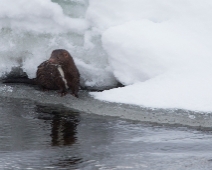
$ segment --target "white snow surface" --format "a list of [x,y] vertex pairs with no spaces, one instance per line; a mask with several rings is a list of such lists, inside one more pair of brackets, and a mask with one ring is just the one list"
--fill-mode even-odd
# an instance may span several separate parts
[[109,90],[102,92],[92,92],[91,95],[98,99],[106,101],[138,105],[146,107],[163,108],[173,108],[186,109],[200,111],[212,111],[212,50],[212,10],[211,12],[212,2],[208,0],[161,0],[156,2],[152,0],[130,0],[132,1],[120,0],[115,1],[107,0],[104,4],[97,0],[92,0],[90,6],[90,17],[102,35],[102,44],[108,55],[108,59],[114,75],[125,87]]

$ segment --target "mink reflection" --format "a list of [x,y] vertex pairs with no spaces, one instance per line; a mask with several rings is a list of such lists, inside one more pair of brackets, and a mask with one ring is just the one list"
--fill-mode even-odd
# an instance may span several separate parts
[[70,110],[62,109],[58,107],[52,106],[54,107],[40,106],[37,105],[37,109],[36,109],[40,114],[39,118],[44,119],[50,121],[51,127],[51,135],[50,133],[51,139],[51,144],[52,146],[56,146],[71,145],[75,143],[77,139],[77,126],[79,123],[79,114]]
[[67,120],[66,118],[56,115],[53,118],[51,125],[52,127],[51,131],[52,143],[53,146],[67,145],[71,145],[75,143],[77,139],[76,134],[77,134],[77,130],[76,129],[79,121],[78,120],[78,116],[76,115],[70,115]]

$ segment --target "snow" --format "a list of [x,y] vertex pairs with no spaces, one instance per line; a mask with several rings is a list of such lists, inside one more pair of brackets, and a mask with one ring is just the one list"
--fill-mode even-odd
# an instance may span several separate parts
[[57,1],[53,2],[50,0],[21,0],[17,1],[9,0],[2,0],[0,15],[0,33],[1,37],[0,42],[0,75],[2,75],[10,70],[14,66],[21,66],[31,79],[34,77],[38,65],[49,57],[53,49],[63,48],[69,51],[73,57],[80,72],[81,76],[81,85],[92,87],[114,87],[119,82],[126,86],[101,92],[89,93],[96,99],[112,102],[124,103],[136,105],[144,107],[165,108],[175,108],[212,112],[212,106],[210,103],[212,100],[212,68],[212,1],[208,0],[123,0],[103,0]]
[[[126,87],[98,92],[92,92],[91,95],[100,100],[137,105],[144,107],[167,108],[176,108],[203,111],[212,111],[212,106],[210,103],[212,100],[212,50],[211,46],[212,42],[212,24],[211,20],[212,14],[210,7],[212,7],[212,3],[206,0],[202,1],[197,0],[171,1],[165,0],[156,2],[144,0],[135,0],[129,1],[119,0],[119,7],[115,1],[117,6],[119,15],[114,15],[118,12],[111,9],[112,1],[108,0],[108,6],[102,6],[95,0],[91,2],[98,4],[98,8],[99,16],[93,18],[102,35],[102,44],[108,55],[108,60],[113,70],[113,74],[122,84],[126,85]],[[105,11],[111,11],[108,18]],[[101,15],[104,23],[102,25],[100,17]],[[105,23],[106,17],[109,21]],[[139,12],[138,7],[142,7]]]

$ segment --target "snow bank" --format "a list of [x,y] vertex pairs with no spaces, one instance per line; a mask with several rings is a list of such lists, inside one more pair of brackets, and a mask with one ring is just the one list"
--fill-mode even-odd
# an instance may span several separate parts
[[1,0],[0,9],[1,7],[0,15],[0,19],[1,27],[8,27],[12,29],[18,29],[22,31],[25,30],[29,31],[33,31],[37,33],[57,33],[66,32],[71,30],[76,32],[79,33],[83,33],[84,30],[88,28],[88,25],[85,20],[77,18],[71,18],[65,15],[64,16],[63,10],[58,4],[54,3],[53,4],[51,0],[31,0],[30,2],[26,0],[21,0],[16,2],[12,0]]
[[117,80],[115,79],[107,62],[107,58],[105,57],[105,53],[102,49],[101,44],[99,44],[100,38],[92,42],[89,29],[91,24],[85,19],[85,15],[88,4],[87,0],[73,0],[69,1],[63,0],[59,1],[43,0],[20,0],[16,1],[10,0],[2,0],[0,6],[0,33],[1,37],[0,42],[0,76],[1,76],[10,71],[12,67],[21,66],[30,78],[34,77],[39,64],[50,57],[52,50],[57,49],[65,49],[69,51],[75,60],[81,74],[83,86],[93,86],[98,87],[109,86],[113,86],[117,84]]
[[[205,111],[212,111],[212,105],[209,104],[212,99],[212,50],[211,46],[212,42],[212,24],[211,20],[212,14],[211,8],[212,2],[206,0],[202,1],[196,0],[172,1],[164,0],[156,2],[152,0],[133,0],[131,1],[119,0],[115,2],[108,0],[104,6],[96,0],[92,0],[91,4],[93,8],[98,8],[98,16],[91,12],[92,15],[88,15],[98,30],[102,35],[102,44],[108,55],[109,62],[115,76],[120,82],[127,86],[123,88],[114,89],[98,93],[91,93],[95,98],[112,102],[116,102],[140,105],[140,106],[164,108],[178,108]],[[110,11],[107,16],[105,11]]]
[[79,69],[82,76],[82,84],[86,86],[92,86],[96,87],[105,86],[115,86],[118,80],[127,87],[110,90],[99,93],[91,93],[95,98],[112,102],[117,102],[133,104],[150,107],[167,108],[180,108],[193,110],[212,111],[212,107],[210,103],[212,96],[212,66],[212,50],[211,46],[212,42],[212,9],[212,2],[208,0],[162,0],[158,1],[152,0],[106,0],[102,1],[98,0],[72,0],[68,1],[64,0],[53,2],[49,0],[21,0],[17,1],[9,0],[2,0],[0,6],[0,33],[1,37],[0,42],[0,75],[9,70],[14,66],[21,66],[27,73],[30,77],[34,77],[38,65],[43,61],[48,59],[52,50],[60,48],[65,48],[71,53]]

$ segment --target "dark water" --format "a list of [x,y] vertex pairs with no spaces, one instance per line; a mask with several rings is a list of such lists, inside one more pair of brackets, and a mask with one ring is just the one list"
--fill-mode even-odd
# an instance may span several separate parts
[[156,126],[149,124],[143,124],[138,121],[129,121],[118,118],[82,113],[78,113],[64,108],[59,105],[38,105],[35,103],[24,100],[18,100],[6,98],[2,98],[0,106],[0,170],[18,169],[25,170],[56,169],[64,169],[103,170],[141,170],[146,169],[150,170],[175,169],[179,170],[190,169],[195,170],[208,169],[212,169],[212,133],[209,131],[199,131],[182,127],[170,127]]

